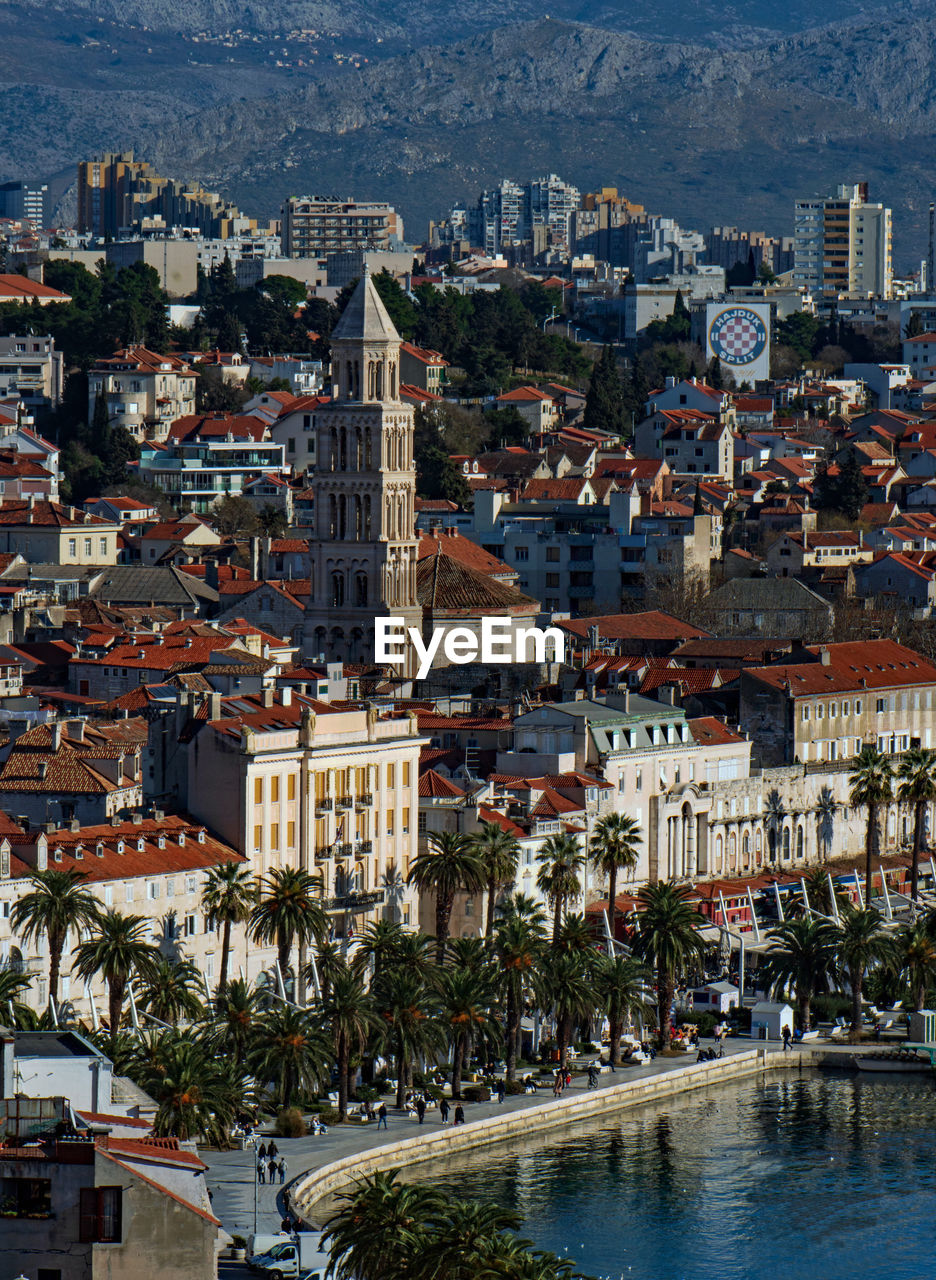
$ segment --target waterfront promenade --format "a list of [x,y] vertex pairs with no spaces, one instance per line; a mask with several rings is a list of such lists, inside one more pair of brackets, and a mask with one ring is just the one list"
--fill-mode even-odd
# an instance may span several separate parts
[[[387,1130],[377,1130],[376,1124],[362,1125],[354,1122],[330,1128],[325,1136],[275,1140],[280,1152],[286,1159],[288,1167],[285,1186],[257,1186],[257,1229],[261,1232],[278,1232],[285,1207],[285,1191],[293,1193],[305,1175],[367,1153],[395,1147],[404,1139],[426,1139],[442,1130],[438,1109],[431,1109],[421,1129],[415,1117],[390,1110]],[[569,1123],[575,1123],[576,1103],[585,1101],[589,1094],[615,1089],[623,1106],[629,1102],[630,1084],[650,1082],[695,1065],[697,1056],[693,1053],[678,1057],[658,1057],[650,1063],[619,1067],[616,1073],[603,1072],[596,1092],[588,1089],[586,1076],[574,1077],[572,1085],[557,1102],[548,1086],[534,1095],[519,1095],[487,1103],[464,1104],[467,1124],[488,1119],[502,1121],[513,1113],[542,1111],[543,1126],[556,1123],[561,1113],[570,1110]],[[248,1235],[253,1231],[256,1160],[253,1150],[209,1152],[200,1153],[210,1167],[207,1174],[213,1209],[228,1234]],[[723,1062],[755,1050],[777,1058],[778,1067],[784,1057],[798,1065],[804,1057],[812,1066],[813,1054],[796,1051],[783,1055],[781,1043],[737,1039],[726,1042]],[[691,1073],[698,1088],[698,1075],[708,1076],[706,1067],[720,1067],[717,1062]],[[824,1044],[815,1045],[825,1053],[845,1050]],[[387,1164],[404,1163],[395,1153],[388,1153]],[[523,1128],[538,1127],[532,1114]],[[711,1071],[713,1084],[722,1071]],[[451,1114],[446,1133],[452,1135]],[[478,1145],[482,1145],[480,1134],[475,1130]],[[426,1145],[437,1147],[438,1139]]]

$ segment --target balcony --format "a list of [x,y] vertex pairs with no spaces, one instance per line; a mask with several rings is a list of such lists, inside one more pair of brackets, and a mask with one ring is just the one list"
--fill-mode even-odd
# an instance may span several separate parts
[[327,813],[332,811],[333,807],[333,801],[331,797],[327,798],[316,799],[315,804],[315,809],[316,813]]
[[385,905],[386,899],[386,891],[382,889],[368,892],[358,892],[330,898],[324,901],[324,909],[329,912],[356,912],[365,911]]
[[324,861],[331,857],[332,853],[332,846],[328,845],[316,847],[314,855],[315,860],[318,862]]
[[352,855],[353,847],[350,842],[343,842],[335,847],[335,857],[348,858]]
[[338,809],[350,809],[353,804],[353,798],[350,796],[342,796],[337,798],[336,805]]
[[365,840],[361,840],[357,842],[357,852],[363,854],[370,854],[373,850],[373,841],[369,839]]
[[373,793],[363,793],[355,799],[355,807],[358,809],[363,809],[371,807],[373,804]]

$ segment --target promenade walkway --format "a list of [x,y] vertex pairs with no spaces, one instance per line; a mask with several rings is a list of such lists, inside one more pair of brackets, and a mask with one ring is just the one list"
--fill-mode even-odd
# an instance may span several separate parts
[[[390,1110],[387,1130],[377,1131],[377,1124],[361,1125],[354,1122],[330,1128],[325,1136],[275,1140],[288,1165],[285,1186],[257,1185],[257,1230],[263,1233],[279,1231],[286,1204],[284,1195],[290,1184],[301,1175],[346,1157],[416,1136],[420,1132],[416,1118]],[[248,1235],[253,1231],[256,1164],[253,1150],[237,1151],[201,1151],[201,1156],[209,1166],[207,1175],[213,1209],[228,1234]],[[658,1057],[651,1063],[619,1067],[616,1073],[602,1073],[599,1088],[634,1080],[654,1078],[696,1062],[695,1052],[677,1057]],[[465,1104],[466,1121],[470,1122],[505,1113],[549,1106],[555,1103],[550,1088],[531,1095],[507,1097],[502,1105],[496,1102]],[[746,1038],[730,1040],[725,1045],[725,1057],[751,1050],[756,1044]],[[586,1076],[576,1077],[564,1096],[580,1097],[588,1092]],[[423,1128],[428,1133],[442,1128],[437,1108],[427,1112]],[[775,1042],[756,1046],[774,1052],[782,1052],[782,1046]]]

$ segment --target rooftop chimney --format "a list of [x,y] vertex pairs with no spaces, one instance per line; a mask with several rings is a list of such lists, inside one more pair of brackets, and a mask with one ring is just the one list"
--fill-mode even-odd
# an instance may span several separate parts
[[824,645],[819,648],[819,660],[821,665],[828,666],[831,664],[831,656],[827,646]]
[[263,708],[269,708],[274,705],[275,697],[275,690],[271,688],[263,688],[261,697]]

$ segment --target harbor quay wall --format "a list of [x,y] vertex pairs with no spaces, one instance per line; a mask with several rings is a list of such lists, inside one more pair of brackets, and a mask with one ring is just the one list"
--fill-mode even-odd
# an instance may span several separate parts
[[290,1186],[290,1201],[295,1211],[308,1221],[315,1221],[315,1206],[359,1178],[384,1169],[449,1159],[456,1151],[469,1149],[473,1151],[524,1135],[577,1125],[580,1121],[639,1105],[777,1070],[805,1069],[819,1066],[827,1056],[822,1049],[796,1049],[783,1053],[754,1047],[711,1062],[694,1062],[654,1076],[623,1081],[576,1097],[561,1098],[461,1125],[426,1132],[349,1155],[299,1176]]

